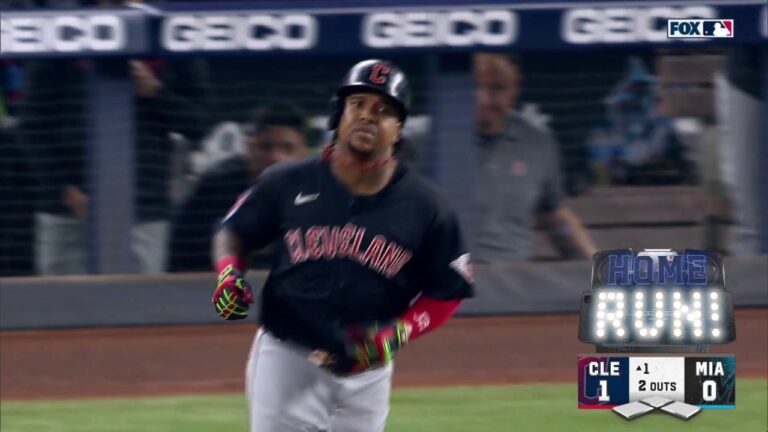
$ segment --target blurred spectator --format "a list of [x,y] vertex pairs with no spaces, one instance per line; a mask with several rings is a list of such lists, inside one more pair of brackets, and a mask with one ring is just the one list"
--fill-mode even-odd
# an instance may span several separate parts
[[473,71],[476,82],[475,100],[478,125],[477,147],[479,167],[477,175],[477,214],[470,238],[474,245],[473,258],[480,263],[524,260],[532,258],[535,220],[548,231],[555,246],[565,256],[584,259],[590,259],[596,248],[576,215],[561,204],[562,196],[559,157],[556,143],[548,131],[533,124],[514,110],[519,95],[522,78],[517,59],[507,55],[494,53],[478,53],[473,56]]
[[3,116],[0,112],[0,209],[0,276],[13,276],[28,275],[33,273],[33,223],[34,203],[30,198],[34,192],[34,183],[30,171],[28,158],[21,147],[14,142],[12,129],[3,123]]
[[16,62],[9,60],[0,60],[0,210],[0,272],[0,276],[15,276],[33,274],[33,201],[31,197],[34,191],[33,177],[29,165],[28,155],[15,139],[17,126],[16,113],[20,97],[22,70]]
[[39,274],[77,274],[86,272],[88,239],[85,230],[88,219],[88,190],[86,170],[86,76],[91,68],[97,68],[103,73],[129,73],[134,83],[135,124],[136,208],[130,246],[140,272],[162,272],[166,268],[170,209],[169,182],[172,147],[169,134],[175,131],[192,140],[198,140],[205,131],[206,108],[204,86],[205,67],[196,61],[144,60],[79,61],[75,60],[41,60],[28,63],[23,110],[20,114],[22,141],[35,152],[36,171],[40,178],[39,208],[36,217],[36,263]]
[[717,75],[715,81],[716,111],[719,133],[719,160],[723,178],[732,204],[735,223],[729,252],[736,254],[768,254],[768,219],[765,176],[768,158],[766,126],[768,107],[766,100],[768,88],[768,53],[765,47],[739,47],[728,50],[724,73]]
[[[264,109],[254,111],[246,127],[245,154],[232,156],[219,162],[203,174],[187,199],[182,203],[173,220],[171,244],[170,271],[204,271],[212,269],[210,260],[211,234],[215,224],[224,216],[240,194],[244,192],[266,168],[275,163],[303,158],[309,153],[304,115],[289,104],[274,104]],[[261,253],[250,260],[251,267],[267,267],[269,258],[268,254]]]
[[620,185],[677,184],[689,182],[693,179],[693,166],[684,153],[685,148],[675,134],[671,119],[660,112],[658,84],[656,77],[649,73],[639,58],[634,57],[629,60],[626,74],[605,99],[606,111],[606,122],[595,128],[588,139],[590,148],[593,172],[596,178],[596,183],[604,185],[611,184]]

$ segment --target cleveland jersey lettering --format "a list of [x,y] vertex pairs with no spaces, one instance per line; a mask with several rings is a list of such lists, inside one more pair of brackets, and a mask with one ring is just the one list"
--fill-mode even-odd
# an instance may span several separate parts
[[412,252],[381,235],[377,235],[364,247],[362,243],[366,229],[348,223],[344,227],[312,226],[304,232],[300,228],[289,230],[283,237],[293,265],[308,260],[317,260],[322,258],[327,260],[348,258],[368,267],[377,272],[389,278],[397,274],[412,257]]

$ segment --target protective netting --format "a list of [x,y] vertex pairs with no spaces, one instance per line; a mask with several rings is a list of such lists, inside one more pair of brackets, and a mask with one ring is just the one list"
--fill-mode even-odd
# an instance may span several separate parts
[[[71,273],[87,272],[89,240],[88,217],[93,145],[110,146],[109,142],[94,143],[92,128],[97,113],[90,107],[92,70],[130,81],[132,108],[110,120],[114,135],[131,134],[134,145],[132,245],[125,245],[139,255],[137,268],[147,271],[209,270],[208,245],[214,224],[267,163],[272,163],[281,143],[262,140],[264,122],[288,123],[304,135],[307,153],[287,151],[287,158],[315,152],[330,139],[325,128],[330,96],[346,70],[358,57],[238,58],[71,60],[3,60],[3,101],[0,119],[2,218],[0,225],[0,274]],[[700,52],[692,50],[677,53],[600,51],[581,53],[527,53],[519,56],[520,94],[516,109],[532,124],[551,131],[559,151],[562,188],[597,238],[612,246],[617,229],[636,229],[632,239],[642,238],[643,210],[666,193],[673,204],[701,192],[707,166],[719,166],[703,139],[716,123],[713,80],[731,51],[723,50]],[[413,89],[413,100],[403,156],[421,166],[433,153],[430,127],[432,103],[425,55],[392,57],[409,75]],[[671,239],[670,244],[700,246],[706,241],[699,226],[704,216],[695,212],[707,206],[698,202],[685,216],[684,205],[656,221],[660,228],[649,238]],[[443,58],[437,68],[471,71],[471,56],[457,55]],[[673,68],[680,62],[696,69],[709,68],[696,83]],[[676,100],[694,98],[698,112],[675,104]],[[471,106],[475,102],[459,93],[450,103]],[[551,248],[538,248],[536,256],[553,256]],[[125,181],[116,165],[115,182]],[[292,115],[303,119],[298,126],[290,122]],[[264,265],[266,256],[253,261]]]

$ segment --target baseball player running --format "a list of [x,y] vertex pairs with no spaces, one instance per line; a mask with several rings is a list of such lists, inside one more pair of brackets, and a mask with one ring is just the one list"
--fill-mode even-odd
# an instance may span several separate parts
[[318,157],[273,166],[264,172],[253,187],[243,194],[226,216],[213,241],[213,255],[218,273],[218,284],[212,300],[219,315],[226,320],[245,319],[254,296],[243,276],[246,270],[245,259],[249,252],[274,243],[276,257],[261,295],[261,327],[254,340],[245,374],[251,431],[383,431],[388,412],[394,356],[409,343],[443,324],[458,308],[461,300],[472,295],[472,269],[455,214],[429,186],[397,160],[397,152],[408,110],[408,86],[405,74],[390,62],[375,59],[361,62],[350,69],[334,96],[329,128],[334,131],[333,141]]

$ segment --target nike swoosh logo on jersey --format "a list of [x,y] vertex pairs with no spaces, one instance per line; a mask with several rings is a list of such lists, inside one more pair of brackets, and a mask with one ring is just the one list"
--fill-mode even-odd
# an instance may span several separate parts
[[301,191],[295,198],[293,203],[297,206],[316,200],[319,196],[320,195],[319,193],[304,195]]

